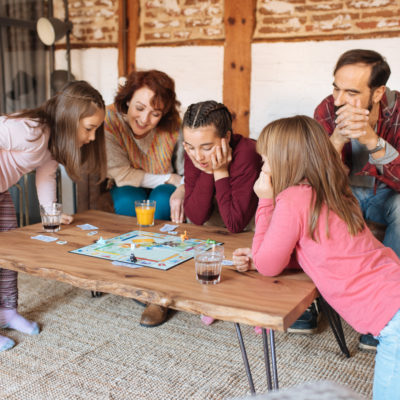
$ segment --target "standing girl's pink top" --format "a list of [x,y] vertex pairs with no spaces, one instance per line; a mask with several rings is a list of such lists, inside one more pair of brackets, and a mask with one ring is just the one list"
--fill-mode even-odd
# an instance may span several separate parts
[[308,226],[312,188],[307,184],[289,187],[277,196],[275,208],[272,199],[260,199],[256,215],[256,228],[252,250],[254,263],[261,274],[271,276],[279,275],[285,268],[298,267],[296,259],[301,267],[313,281],[324,298],[353,328],[363,334],[370,333],[376,337],[400,308],[400,261],[392,249],[386,247],[375,238],[367,227],[355,236],[351,236],[344,221],[331,211],[328,216],[329,238],[326,234],[327,222],[327,206],[322,208],[315,233],[316,241],[312,240],[308,233]]
[[38,196],[40,204],[45,204],[50,203],[56,200],[56,182],[55,177],[58,164],[53,158],[48,148],[49,134],[48,129],[44,129],[35,122],[28,119],[20,119],[8,118],[3,115],[0,119],[0,193],[7,191],[13,185],[25,174],[36,169],[36,184]]

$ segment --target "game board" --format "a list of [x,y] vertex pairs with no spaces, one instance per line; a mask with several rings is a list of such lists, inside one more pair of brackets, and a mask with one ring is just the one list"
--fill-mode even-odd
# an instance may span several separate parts
[[[206,251],[214,245],[205,240],[195,239],[189,238],[183,241],[178,237],[161,233],[148,232],[142,231],[133,231],[122,235],[86,246],[69,252],[89,256],[143,266],[166,270],[188,260],[194,256],[195,250]],[[130,261],[131,249],[131,243],[135,244],[134,254],[138,260],[134,263]],[[216,243],[217,245],[223,243]]]

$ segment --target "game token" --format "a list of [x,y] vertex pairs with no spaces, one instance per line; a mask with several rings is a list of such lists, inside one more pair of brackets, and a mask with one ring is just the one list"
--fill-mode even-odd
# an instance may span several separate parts
[[137,259],[134,253],[135,248],[135,244],[133,243],[131,243],[130,248],[130,261],[136,263],[137,261]]
[[207,239],[206,242],[208,244],[215,244],[218,242],[216,241],[211,239]]
[[62,245],[66,244],[67,242],[68,241],[59,240],[61,241],[57,241],[56,243]]
[[182,233],[180,236],[182,242],[183,242],[188,239],[188,236],[186,231],[185,230],[183,235]]
[[101,237],[95,242],[98,244],[105,244],[106,242],[106,240]]

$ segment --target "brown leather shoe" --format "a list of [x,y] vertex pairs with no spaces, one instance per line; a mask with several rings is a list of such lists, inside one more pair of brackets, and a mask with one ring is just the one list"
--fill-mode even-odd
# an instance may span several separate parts
[[166,321],[168,309],[169,308],[154,304],[148,304],[145,308],[141,316],[140,325],[144,327],[154,327],[158,326],[162,324]]

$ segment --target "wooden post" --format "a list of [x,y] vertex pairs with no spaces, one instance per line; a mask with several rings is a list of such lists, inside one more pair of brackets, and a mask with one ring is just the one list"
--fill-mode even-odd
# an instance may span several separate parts
[[139,0],[119,0],[118,3],[119,8],[118,12],[119,18],[118,51],[118,68],[119,76],[126,76],[135,66],[136,45],[139,33]]
[[224,60],[223,103],[229,108],[234,118],[233,125],[233,131],[239,133],[245,136],[249,136],[250,98],[251,74],[251,45],[255,22],[255,16],[256,0],[243,1],[231,0],[225,0],[225,31],[226,37],[225,41]]
[[139,0],[128,0],[127,3],[128,7],[127,8],[128,30],[127,35],[127,73],[131,72],[136,66],[136,46],[139,35],[139,25],[140,27],[139,18],[139,13],[140,7]]
[[126,0],[118,0],[118,76],[120,77],[126,75],[127,65],[127,60],[126,58],[127,54],[126,50],[127,46],[127,28],[126,30],[127,25],[126,8],[127,8],[126,4]]

